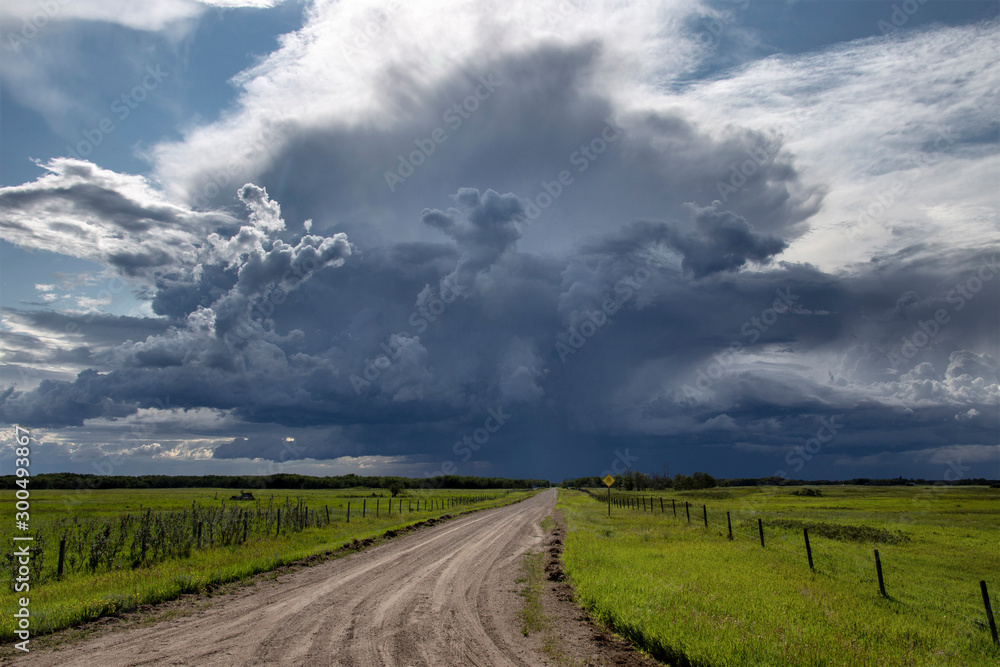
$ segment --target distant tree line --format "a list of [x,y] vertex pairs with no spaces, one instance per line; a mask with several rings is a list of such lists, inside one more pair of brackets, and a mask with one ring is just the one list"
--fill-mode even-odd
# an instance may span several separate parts
[[[628,491],[662,490],[670,488],[678,490],[686,490],[710,488],[717,486],[716,478],[702,472],[695,472],[692,476],[677,474],[671,478],[654,473],[650,475],[637,471],[630,470],[614,477],[613,489]],[[600,477],[583,477],[563,481],[560,486],[565,488],[586,487],[603,487],[604,483]]]
[[[696,472],[692,475],[675,474],[673,479],[655,474],[650,475],[637,471],[627,471],[616,476],[612,488],[617,490],[636,491],[671,489],[680,490],[690,490],[717,487],[776,486],[798,486],[849,485],[872,486],[952,485],[956,486],[975,485],[983,486],[996,485],[999,481],[982,478],[969,478],[950,481],[896,478],[886,479],[855,478],[848,480],[791,480],[779,477],[717,479],[710,475],[702,472]],[[566,479],[559,486],[564,488],[605,487],[602,478],[594,476]]]
[[[390,489],[394,495],[411,489],[520,489],[552,486],[547,479],[515,479],[450,475],[425,478],[410,478],[395,476],[360,476],[353,474],[339,476],[321,477],[293,474],[279,474],[262,476],[244,475],[211,475],[199,476],[165,475],[115,476],[68,473],[51,473],[32,476],[31,489],[133,489],[156,488],[306,489],[340,489],[362,487]],[[662,490],[666,489],[689,490],[717,487],[858,485],[865,486],[931,485],[996,485],[1000,481],[983,478],[968,478],[951,481],[895,478],[887,479],[856,478],[847,480],[790,480],[779,477],[717,479],[707,473],[696,472],[692,475],[675,474],[672,478],[635,471],[627,471],[615,477],[614,489],[630,491]],[[560,485],[565,488],[605,486],[599,476],[565,479]],[[0,490],[17,489],[15,475],[0,476]]]
[[[410,478],[394,476],[359,476],[354,474],[326,477],[318,477],[294,474],[279,474],[262,476],[242,475],[169,476],[164,475],[114,476],[66,473],[32,475],[30,484],[32,489],[72,490],[77,489],[146,489],[169,488],[296,489],[339,489],[361,487],[391,489],[394,495],[409,489],[521,489],[550,486],[550,481],[541,479],[510,479],[498,477],[479,477],[450,475],[426,478]],[[0,489],[15,489],[15,475],[0,476]]]
[[718,485],[731,487],[748,486],[765,486],[769,485],[792,486],[854,485],[861,486],[893,486],[934,485],[965,486],[989,486],[999,481],[982,478],[967,478],[946,481],[917,478],[905,478],[901,477],[884,479],[858,478],[843,480],[795,480],[778,477],[765,477],[763,478],[739,478],[719,480]]

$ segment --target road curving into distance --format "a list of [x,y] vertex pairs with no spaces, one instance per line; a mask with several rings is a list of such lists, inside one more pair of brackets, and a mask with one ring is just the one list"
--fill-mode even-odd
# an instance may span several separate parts
[[527,550],[540,550],[545,535],[537,523],[553,509],[557,492],[552,489],[510,506],[478,512],[430,527],[351,555],[283,575],[214,599],[213,605],[187,616],[165,620],[150,626],[110,633],[53,650],[38,650],[12,663],[19,666],[110,667],[145,665],[203,665],[238,666],[309,665],[347,667],[528,667],[548,662],[532,651],[522,634],[517,616],[521,601],[515,581],[520,575],[520,556]]

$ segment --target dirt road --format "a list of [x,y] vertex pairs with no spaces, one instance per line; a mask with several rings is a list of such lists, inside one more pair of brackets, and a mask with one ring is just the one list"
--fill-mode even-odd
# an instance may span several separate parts
[[110,667],[141,665],[326,665],[348,667],[536,666],[543,663],[521,634],[516,614],[521,605],[515,582],[519,575],[520,557],[527,549],[539,549],[544,536],[537,523],[554,508],[556,490],[550,490],[508,507],[471,514],[342,558],[290,573],[221,598],[210,607],[192,615],[122,632],[115,632],[53,651],[34,651],[14,665]]

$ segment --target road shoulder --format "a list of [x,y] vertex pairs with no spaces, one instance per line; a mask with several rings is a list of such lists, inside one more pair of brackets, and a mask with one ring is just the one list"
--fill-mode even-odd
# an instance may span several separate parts
[[543,545],[543,550],[534,557],[529,554],[525,562],[524,586],[536,589],[528,594],[522,593],[528,613],[521,615],[522,629],[528,629],[530,646],[543,659],[541,664],[562,667],[660,667],[664,664],[644,655],[624,640],[592,620],[586,612],[577,605],[573,586],[564,573],[562,556],[567,526],[560,510],[554,508]]

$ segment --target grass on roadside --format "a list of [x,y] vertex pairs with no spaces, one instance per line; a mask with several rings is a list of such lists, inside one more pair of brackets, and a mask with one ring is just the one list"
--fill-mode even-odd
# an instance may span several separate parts
[[519,593],[524,601],[523,606],[519,613],[522,634],[526,637],[534,633],[540,632],[548,627],[540,596],[544,572],[545,553],[526,553],[523,558],[522,568],[524,576],[516,581],[525,584]]
[[[935,502],[915,513],[910,497],[918,490],[868,493],[851,488],[829,490],[822,499],[790,499],[780,494],[755,498],[749,505],[757,515],[792,520],[794,526],[768,528],[768,547],[762,550],[754,534],[737,533],[734,542],[726,539],[725,512],[750,491],[712,490],[719,495],[674,494],[699,504],[696,521],[688,525],[683,509],[674,520],[669,499],[663,513],[657,500],[654,512],[616,509],[609,520],[605,505],[582,493],[561,490],[559,505],[569,525],[563,559],[580,601],[591,615],[660,659],[682,666],[750,665],[765,666],[997,665],[1000,653],[983,626],[982,606],[974,607],[979,581],[1000,573],[1000,555],[996,548],[997,493],[986,489],[934,496]],[[811,572],[805,562],[799,521],[832,521],[841,524],[866,523],[911,536],[891,545],[876,544],[894,566],[889,600],[880,598],[874,585],[870,545],[856,544],[850,531],[812,540],[818,571]],[[707,529],[701,524],[701,501],[712,504],[708,515],[723,518]]]
[[[519,592],[523,599],[523,605],[519,613],[522,634],[526,637],[538,633],[542,633],[542,651],[557,664],[566,667],[582,667],[582,661],[573,660],[567,655],[564,638],[560,636],[547,617],[542,600],[542,590],[546,580],[545,568],[547,560],[545,552],[528,552],[523,556],[522,567],[523,576],[515,581],[525,585]],[[545,516],[540,523],[541,528],[547,533],[556,525],[551,516]]]

